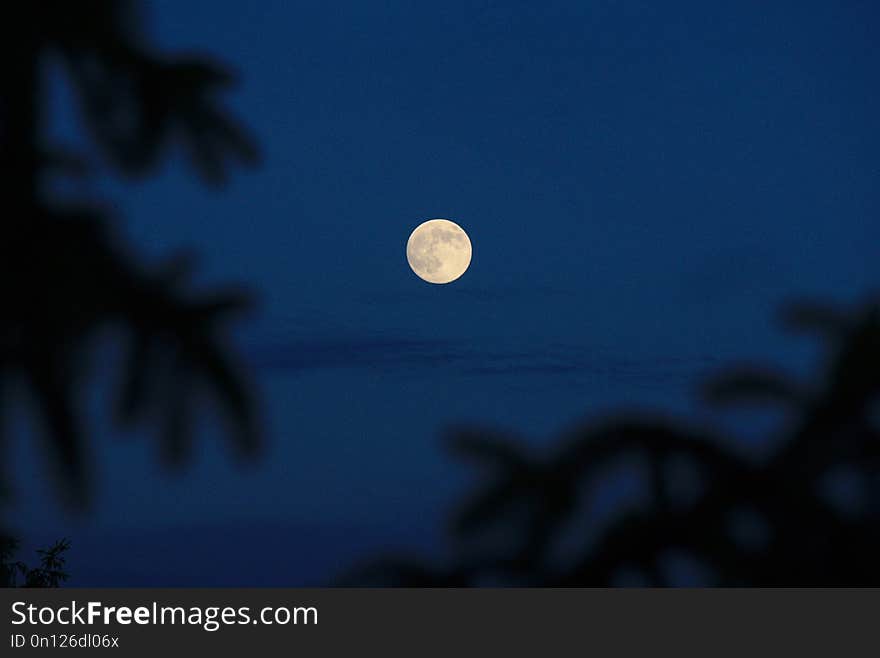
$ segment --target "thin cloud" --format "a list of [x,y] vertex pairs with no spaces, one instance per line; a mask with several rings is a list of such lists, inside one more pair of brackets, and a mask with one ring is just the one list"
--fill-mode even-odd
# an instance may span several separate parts
[[503,348],[473,341],[437,340],[396,336],[323,336],[259,344],[248,350],[250,364],[257,370],[294,373],[333,369],[378,370],[392,373],[424,368],[433,368],[469,376],[490,377],[526,375],[582,375],[617,381],[626,381],[636,385],[658,385],[687,379],[718,366],[718,360],[713,357],[694,357],[651,359],[624,358],[601,353],[595,353],[582,346],[558,344],[531,348]]

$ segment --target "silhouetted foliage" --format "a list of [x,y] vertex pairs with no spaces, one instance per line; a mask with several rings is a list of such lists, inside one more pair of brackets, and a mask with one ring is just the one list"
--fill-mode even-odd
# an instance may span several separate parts
[[[206,394],[217,401],[229,421],[230,434],[240,455],[253,455],[260,446],[253,402],[223,335],[225,321],[248,305],[248,298],[239,289],[197,294],[187,282],[192,266],[189,258],[175,258],[163,267],[146,267],[124,248],[111,228],[117,212],[90,199],[62,198],[48,189],[48,174],[85,178],[94,170],[87,154],[73,154],[47,143],[44,133],[48,111],[47,66],[60,65],[75,88],[85,126],[101,158],[114,171],[131,176],[148,173],[175,142],[184,146],[198,174],[209,184],[223,184],[231,161],[253,164],[258,160],[257,149],[241,127],[218,105],[215,94],[233,81],[226,68],[206,57],[168,55],[152,48],[143,30],[138,3],[122,0],[11,2],[4,10],[0,92],[0,157],[4,231],[0,246],[0,292],[4,305],[0,328],[0,394],[21,383],[34,400],[62,486],[64,502],[85,505],[90,491],[81,395],[97,339],[113,328],[129,343],[114,415],[120,426],[149,421],[160,428],[162,457],[172,466],[186,460],[196,403]],[[13,570],[31,585],[55,586],[67,576],[62,572],[64,541],[43,553],[43,567],[22,572],[20,562]],[[9,495],[6,469],[0,475],[0,498]],[[3,428],[4,407],[0,407],[0,451],[5,447]],[[2,537],[7,552],[12,539]]]
[[[789,418],[770,445],[779,446],[768,458],[751,458],[736,450],[734,438],[669,419],[633,416],[586,425],[563,437],[548,454],[529,449],[510,437],[486,430],[462,429],[452,432],[448,443],[453,454],[483,467],[488,477],[457,510],[450,528],[458,550],[452,560],[434,565],[408,558],[382,560],[354,572],[347,581],[355,584],[429,586],[504,584],[555,586],[611,585],[629,581],[655,586],[676,585],[671,563],[677,556],[699,572],[707,585],[866,585],[880,582],[876,558],[880,549],[880,306],[872,302],[852,313],[815,303],[800,303],[785,310],[787,327],[813,332],[825,341],[827,358],[816,386],[796,381],[771,368],[738,366],[705,385],[705,400],[712,405],[771,405]],[[618,512],[609,523],[600,523],[590,517],[589,505],[609,467],[624,460],[640,469],[646,490],[645,503]],[[860,499],[842,505],[826,493],[827,480],[840,473],[856,478],[861,486]],[[688,496],[677,490],[676,464],[689,464],[699,483]],[[591,531],[585,539],[574,534],[585,519]],[[577,547],[567,555],[559,547],[574,541]]]
[[64,570],[66,560],[65,553],[70,549],[70,542],[65,539],[58,542],[46,549],[38,549],[39,566],[31,568],[21,561],[13,560],[18,549],[18,543],[13,539],[6,537],[0,537],[0,587],[57,588],[68,579],[69,575]]
[[185,460],[195,405],[204,394],[214,398],[230,420],[230,433],[241,455],[255,454],[259,437],[252,401],[223,335],[225,321],[248,305],[248,297],[236,289],[207,294],[193,292],[187,280],[193,265],[188,258],[175,258],[162,268],[140,266],[135,255],[126,251],[111,228],[116,211],[89,200],[57,197],[47,191],[46,174],[60,170],[82,176],[90,170],[86,155],[73,155],[46,145],[43,129],[47,112],[46,65],[60,64],[73,84],[86,126],[102,158],[118,173],[141,175],[151,170],[174,142],[184,145],[197,172],[209,183],[223,183],[230,160],[254,164],[259,154],[240,126],[219,107],[214,95],[233,81],[228,71],[210,58],[171,55],[153,50],[142,30],[136,3],[120,0],[15,2],[14,18],[7,7],[0,93],[0,154],[3,169],[4,235],[0,242],[4,311],[0,325],[0,386],[11,380],[21,381],[35,400],[69,502],[86,503],[89,483],[80,396],[96,340],[106,328],[122,329],[128,345],[114,417],[122,424],[151,421],[161,428],[162,456],[173,465]]

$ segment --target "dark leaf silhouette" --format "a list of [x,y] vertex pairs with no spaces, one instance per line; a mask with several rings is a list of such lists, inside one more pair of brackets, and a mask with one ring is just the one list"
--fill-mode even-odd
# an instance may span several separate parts
[[[108,159],[126,173],[141,173],[155,165],[166,146],[177,139],[187,148],[192,163],[207,182],[220,183],[226,179],[227,159],[253,165],[259,158],[258,150],[241,125],[219,109],[213,95],[231,85],[234,78],[227,70],[209,59],[189,55],[173,57],[153,53],[136,27],[136,6],[128,2],[93,1],[75,4],[59,2],[48,3],[51,20],[47,23],[46,45],[60,53],[79,91],[84,115],[92,133]],[[84,22],[83,16],[96,19],[93,24]]]
[[0,535],[0,587],[57,588],[69,579],[69,574],[65,571],[66,559],[66,554],[72,544],[66,539],[60,540],[47,549],[39,549],[37,553],[39,557],[39,566],[31,568],[22,561],[17,561],[13,559],[18,550],[18,542],[14,539],[4,535]]
[[793,330],[814,332],[831,339],[838,337],[846,330],[848,319],[845,313],[836,306],[816,301],[800,301],[787,305],[783,310],[783,322],[785,326]]
[[98,149],[118,172],[142,175],[158,164],[174,143],[184,147],[198,173],[210,183],[224,182],[230,163],[256,163],[259,153],[244,129],[219,106],[217,96],[234,81],[226,68],[208,58],[188,54],[172,55],[156,51],[142,31],[139,3],[116,0],[87,0],[75,3],[52,0],[20,5],[13,39],[4,44],[4,84],[0,90],[0,161],[6,174],[4,197],[15,213],[4,217],[8,229],[2,244],[4,314],[0,327],[0,385],[11,376],[26,382],[44,426],[49,449],[66,490],[65,500],[85,504],[89,491],[88,456],[80,397],[108,329],[126,340],[127,355],[123,361],[113,416],[123,425],[150,422],[160,431],[161,454],[171,464],[185,463],[197,411],[206,398],[225,414],[237,453],[249,457],[260,448],[255,408],[241,369],[226,341],[226,324],[249,305],[249,296],[236,289],[206,294],[191,287],[192,257],[180,257],[163,268],[144,267],[111,230],[117,214],[92,201],[53,198],[42,185],[46,174],[86,176],[94,172],[87,157],[44,142],[43,123],[45,100],[44,61],[62,62],[81,101],[82,117]]

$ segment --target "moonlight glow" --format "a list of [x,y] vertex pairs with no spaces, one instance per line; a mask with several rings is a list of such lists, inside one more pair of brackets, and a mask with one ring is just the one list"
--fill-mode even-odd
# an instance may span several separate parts
[[408,262],[415,274],[429,283],[444,284],[458,279],[469,267],[472,254],[471,242],[463,229],[455,223],[445,219],[432,219],[421,224],[412,232],[407,243],[406,252]]

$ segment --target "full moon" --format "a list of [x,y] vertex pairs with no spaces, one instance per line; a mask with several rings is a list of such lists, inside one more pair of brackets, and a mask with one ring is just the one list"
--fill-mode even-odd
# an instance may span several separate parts
[[471,243],[465,231],[454,222],[444,219],[432,219],[422,223],[413,231],[408,240],[406,248],[407,260],[414,273],[422,279],[430,283],[439,284],[449,283],[457,279],[468,269],[472,255]]

